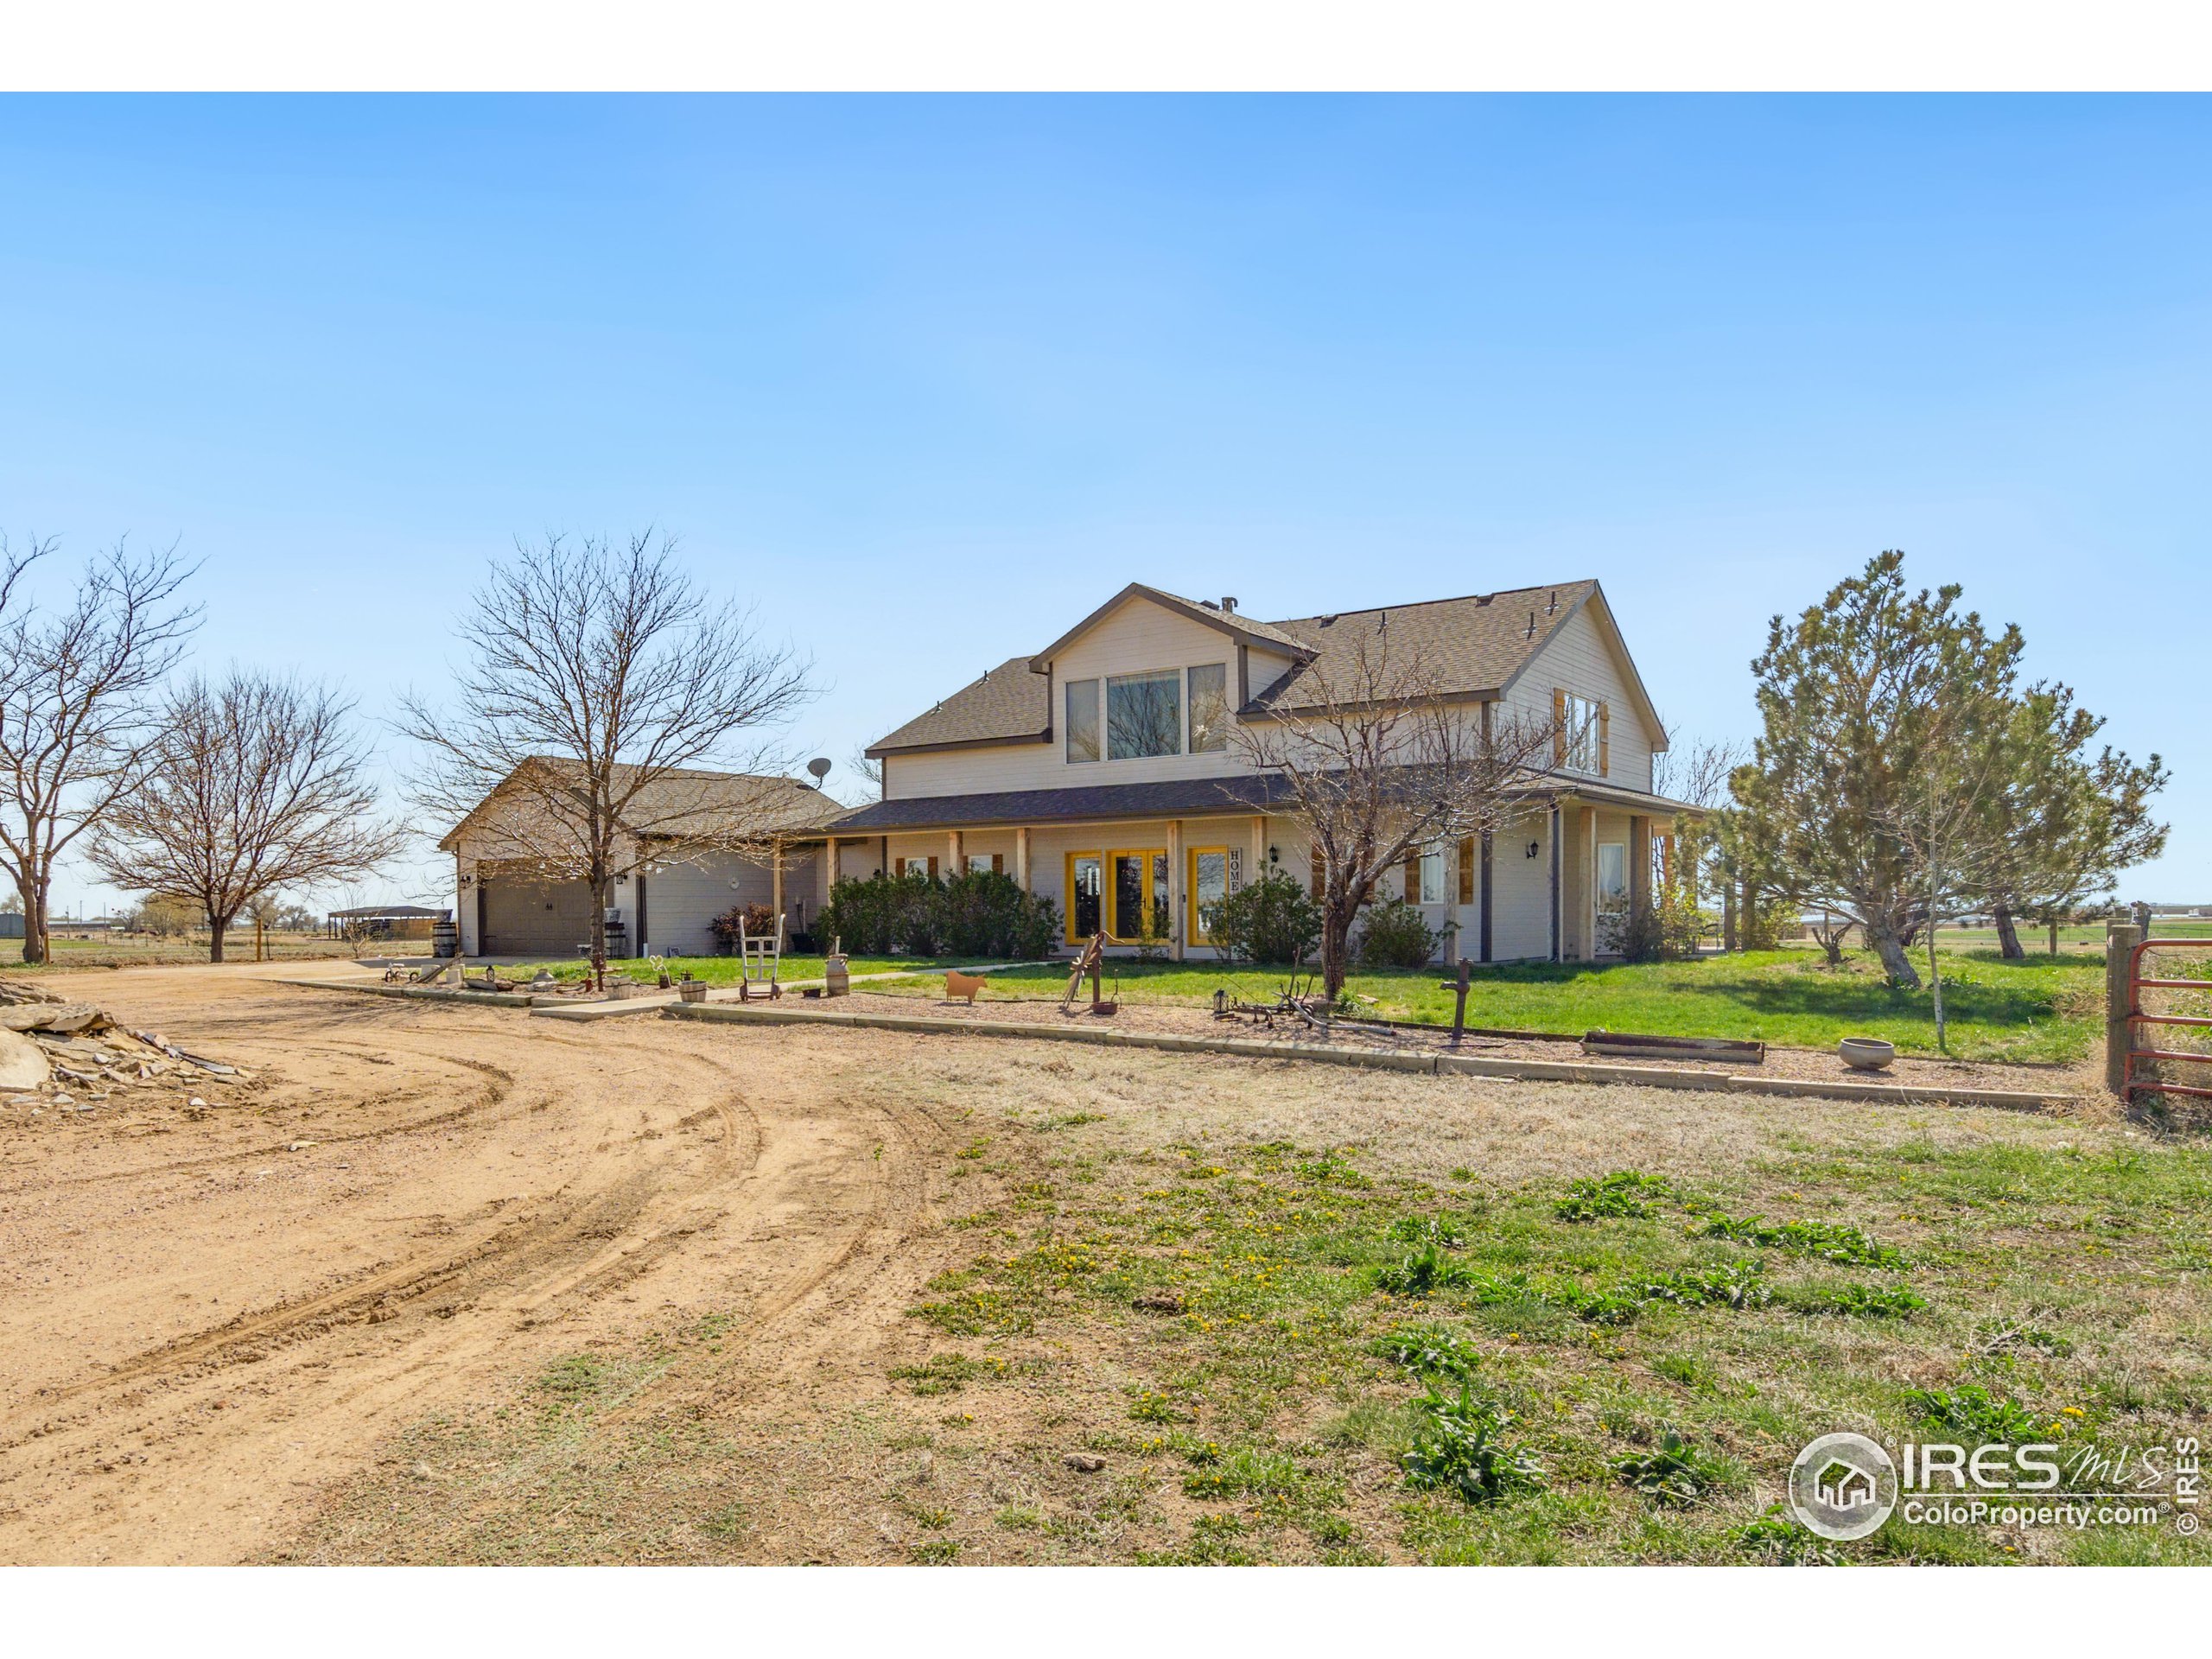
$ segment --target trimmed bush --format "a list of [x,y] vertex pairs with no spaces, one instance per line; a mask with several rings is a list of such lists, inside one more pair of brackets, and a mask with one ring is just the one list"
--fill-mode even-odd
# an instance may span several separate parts
[[1319,910],[1301,884],[1280,872],[1270,872],[1226,897],[1217,907],[1211,929],[1212,942],[1232,961],[1293,966],[1303,963],[1317,947],[1322,932]]
[[847,952],[861,955],[960,956],[1033,959],[1048,956],[1059,935],[1059,911],[1052,899],[1026,893],[1009,877],[995,872],[967,872],[944,880],[917,874],[839,880],[815,923],[817,936],[841,940]]
[[1419,907],[1399,897],[1370,907],[1359,944],[1359,959],[1365,967],[1420,967],[1431,960],[1441,935],[1427,926]]

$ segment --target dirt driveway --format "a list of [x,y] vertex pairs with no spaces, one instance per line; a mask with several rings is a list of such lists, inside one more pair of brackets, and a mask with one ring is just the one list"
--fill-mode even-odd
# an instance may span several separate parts
[[207,1113],[184,1113],[168,1099],[114,1103],[94,1121],[0,1113],[0,1562],[223,1562],[251,1557],[295,1530],[319,1491],[359,1472],[378,1443],[406,1422],[481,1394],[583,1339],[614,1340],[701,1310],[740,1310],[760,1369],[792,1372],[850,1329],[891,1325],[925,1267],[899,1249],[924,1218],[929,1174],[950,1138],[937,1122],[827,1067],[664,1021],[564,1027],[512,1012],[346,997],[232,968],[86,975],[80,990],[128,1020],[257,1071],[248,1101]]

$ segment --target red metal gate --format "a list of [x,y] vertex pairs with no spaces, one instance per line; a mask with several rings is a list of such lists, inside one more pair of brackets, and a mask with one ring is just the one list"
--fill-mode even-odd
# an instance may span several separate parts
[[2138,1027],[2161,1026],[2212,1030],[2212,1017],[2145,1013],[2142,1007],[2142,992],[2146,989],[2196,990],[2212,992],[2212,981],[2143,976],[2143,960],[2145,953],[2156,950],[2180,950],[2202,955],[2212,949],[2212,939],[2146,938],[2133,947],[2129,960],[2127,1020],[2129,1038],[2123,1076],[2123,1097],[2132,1104],[2139,1090],[2212,1100],[2212,1087],[2164,1082],[2154,1077],[2137,1077],[2139,1061],[2176,1063],[2212,1068],[2212,1052],[2139,1047],[2134,1039]]

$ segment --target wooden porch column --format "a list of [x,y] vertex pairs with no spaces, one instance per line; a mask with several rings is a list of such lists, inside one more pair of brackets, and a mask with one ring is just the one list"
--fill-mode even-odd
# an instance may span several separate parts
[[963,833],[955,830],[948,834],[949,860],[945,874],[947,880],[956,874],[963,873],[965,867],[963,855]]
[[1181,961],[1185,957],[1183,829],[1180,819],[1170,819],[1167,827],[1168,889],[1170,956],[1172,960]]
[[1629,864],[1630,901],[1632,914],[1649,907],[1652,898],[1650,874],[1651,850],[1651,820],[1647,815],[1630,815],[1627,854]]
[[1031,831],[1028,826],[1025,825],[1017,829],[1015,835],[1014,880],[1025,893],[1030,890],[1029,873]]
[[785,914],[785,902],[783,849],[781,841],[772,843],[771,860],[772,867],[772,903],[775,915],[780,925]]
[[823,858],[824,876],[823,902],[826,904],[833,893],[837,878],[838,840],[832,835],[825,838]]
[[1587,960],[1591,954],[1592,893],[1588,866],[1594,855],[1590,846],[1593,811],[1580,801],[1570,797],[1559,803],[1557,823],[1560,930],[1559,955],[1561,961]]
[[1268,872],[1267,857],[1267,818],[1263,816],[1255,816],[1251,822],[1251,840],[1249,866],[1243,877],[1248,883],[1262,880]]

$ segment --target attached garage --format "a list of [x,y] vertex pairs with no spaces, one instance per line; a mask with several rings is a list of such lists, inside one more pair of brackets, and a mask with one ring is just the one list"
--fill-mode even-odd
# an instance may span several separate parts
[[582,880],[556,880],[492,874],[479,876],[480,944],[476,946],[476,954],[561,958],[575,956],[577,946],[589,939],[593,908],[590,887]]

